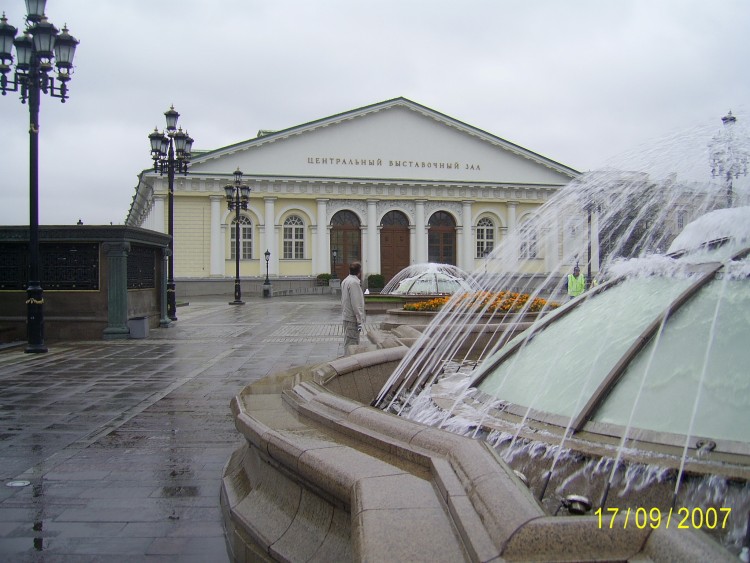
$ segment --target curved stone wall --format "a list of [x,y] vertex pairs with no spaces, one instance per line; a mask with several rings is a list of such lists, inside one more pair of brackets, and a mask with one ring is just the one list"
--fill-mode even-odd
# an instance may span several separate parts
[[737,560],[711,539],[693,532],[628,526],[619,520],[612,527],[600,526],[596,516],[549,516],[508,466],[485,443],[414,423],[367,406],[408,348],[392,347],[341,358],[319,366],[292,370],[247,386],[231,403],[236,425],[246,440],[225,466],[221,496],[229,553],[233,561],[510,561],[595,561],[604,560],[675,561],[733,561]]

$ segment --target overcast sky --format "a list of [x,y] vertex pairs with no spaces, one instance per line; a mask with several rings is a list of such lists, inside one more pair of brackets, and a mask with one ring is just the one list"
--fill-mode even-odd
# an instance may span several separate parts
[[[403,96],[583,172],[599,168],[614,156],[656,139],[699,126],[721,129],[721,118],[730,108],[740,121],[750,122],[750,2],[742,0],[370,0],[48,0],[46,15],[60,29],[66,22],[72,35],[80,40],[68,102],[43,96],[40,120],[40,223],[73,224],[80,218],[87,224],[124,223],[140,170],[151,166],[147,136],[155,127],[164,128],[164,113],[172,103],[181,114],[179,123],[195,140],[194,149],[214,149],[254,137],[259,129],[278,130],[392,98]],[[0,224],[28,224],[28,110],[13,92],[0,98]],[[0,8],[13,26],[23,29],[24,0],[0,0]]]

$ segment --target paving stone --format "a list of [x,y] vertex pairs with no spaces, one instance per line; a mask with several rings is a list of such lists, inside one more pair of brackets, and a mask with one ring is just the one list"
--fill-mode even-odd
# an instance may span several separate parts
[[[30,355],[15,347],[0,352],[0,561],[137,562],[226,563],[227,557],[219,504],[221,470],[241,441],[229,409],[229,400],[250,382],[287,368],[321,362],[344,355],[338,296],[299,296],[268,299],[249,296],[245,307],[230,306],[226,296],[214,299],[205,298],[178,309],[179,320],[169,328],[151,329],[148,339],[92,342],[48,342],[48,354]],[[7,487],[8,481],[30,481],[27,487]]]

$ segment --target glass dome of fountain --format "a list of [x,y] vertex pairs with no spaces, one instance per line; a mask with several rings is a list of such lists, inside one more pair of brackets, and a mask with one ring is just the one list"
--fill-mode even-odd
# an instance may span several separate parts
[[380,294],[405,295],[450,295],[460,291],[474,291],[478,289],[467,273],[455,266],[447,264],[428,263],[412,265],[402,270],[388,282]]
[[692,224],[671,244],[668,254],[613,263],[603,284],[554,312],[504,346],[480,365],[472,382],[483,394],[502,400],[506,410],[528,419],[558,425],[568,430],[620,436],[624,428],[640,440],[678,446],[689,440],[716,443],[716,451],[750,455],[750,375],[750,282],[750,207],[713,211]]

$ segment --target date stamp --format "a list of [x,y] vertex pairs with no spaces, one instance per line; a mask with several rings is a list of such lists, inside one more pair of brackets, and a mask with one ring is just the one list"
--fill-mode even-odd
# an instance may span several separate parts
[[702,508],[698,507],[694,508],[681,507],[677,509],[670,508],[668,512],[663,512],[655,507],[648,509],[643,507],[622,509],[614,507],[605,509],[600,508],[595,511],[598,521],[598,529],[607,528],[611,529],[621,526],[625,529],[634,526],[639,529],[649,528],[653,529],[673,527],[679,529],[709,530],[726,529],[732,508],[728,507],[714,508],[715,507]]

